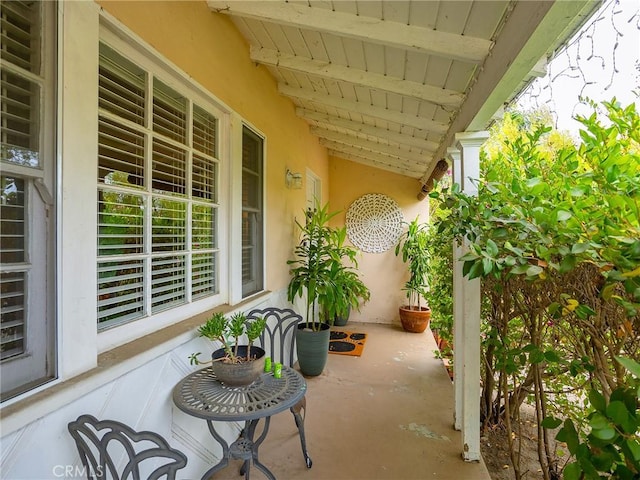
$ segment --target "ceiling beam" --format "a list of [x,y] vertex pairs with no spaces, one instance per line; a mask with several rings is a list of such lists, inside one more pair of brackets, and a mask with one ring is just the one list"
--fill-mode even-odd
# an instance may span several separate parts
[[415,172],[379,161],[364,157],[340,151],[329,149],[328,152],[329,155],[361,164],[405,176],[418,179],[420,177],[420,173]]
[[327,148],[362,157],[368,158],[400,168],[404,168],[411,171],[417,175],[423,174],[430,162],[430,158],[425,158],[423,163],[419,164],[413,161],[408,161],[402,158],[376,151],[369,150],[365,148],[358,147],[351,143],[348,144],[332,140],[320,138],[319,143]]
[[296,114],[306,120],[315,122],[319,124],[337,127],[353,132],[354,136],[357,133],[364,134],[373,137],[387,140],[403,147],[414,147],[429,152],[433,152],[438,148],[439,143],[422,139],[402,133],[392,131],[340,117],[310,110],[302,108],[296,108]]
[[431,158],[431,154],[424,155],[414,152],[410,152],[391,145],[373,142],[362,138],[318,127],[309,127],[312,134],[325,139],[353,146],[375,152],[396,157],[409,163],[410,161],[417,168],[424,168]]
[[312,90],[290,86],[285,84],[278,84],[278,89],[281,94],[322,105],[326,105],[343,110],[373,117],[432,132],[439,135],[447,132],[447,125],[414,115],[411,115],[381,107],[377,107],[366,103],[352,101],[317,92]]
[[288,54],[274,50],[251,46],[250,57],[253,62],[337,81],[341,81],[374,89],[417,99],[440,105],[458,107],[463,101],[463,94],[455,91],[405,80],[332,63],[295,55]]
[[490,50],[492,44],[489,40],[460,35],[397,22],[393,22],[321,8],[308,7],[308,3],[263,1],[212,0],[207,2],[210,9],[220,13],[267,22],[271,22],[303,29],[308,29],[396,48],[430,54],[477,64],[481,63]]

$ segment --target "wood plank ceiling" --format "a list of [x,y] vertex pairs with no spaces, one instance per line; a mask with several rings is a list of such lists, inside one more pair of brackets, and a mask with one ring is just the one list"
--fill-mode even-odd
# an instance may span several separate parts
[[496,111],[525,85],[533,68],[543,56],[558,45],[584,21],[595,6],[593,0],[565,1],[553,1],[497,1],[475,0],[460,1],[392,0],[360,1],[343,0],[277,1],[212,0],[207,3],[212,11],[229,15],[250,44],[251,60],[267,67],[278,82],[279,92],[294,101],[297,115],[309,122],[311,131],[328,150],[330,155],[416,178],[420,188],[428,181],[438,160],[444,158],[455,133],[471,128],[484,129]]

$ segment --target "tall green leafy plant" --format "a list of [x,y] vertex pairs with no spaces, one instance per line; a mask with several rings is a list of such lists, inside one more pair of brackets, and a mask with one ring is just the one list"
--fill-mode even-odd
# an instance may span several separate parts
[[396,246],[395,251],[396,256],[401,255],[403,262],[406,263],[409,271],[409,278],[405,284],[404,288],[408,302],[409,309],[421,310],[422,306],[422,299],[427,295],[428,289],[429,252],[428,248],[428,225],[424,223],[420,223],[418,216],[408,224],[407,229],[400,237]]
[[[357,265],[357,250],[346,244],[346,228],[331,227],[328,222],[340,212],[330,212],[328,204],[322,206],[317,202],[314,210],[305,212],[305,223],[295,222],[301,232],[301,238],[295,249],[295,259],[288,261],[291,276],[287,291],[288,301],[293,302],[296,297],[305,298],[305,314],[306,327],[316,331],[321,330],[322,316],[332,320],[336,315],[345,313],[348,308],[357,305],[361,299],[366,301],[369,297],[369,292],[349,265]],[[319,308],[324,315],[320,315]]]
[[[431,329],[435,332],[437,331],[439,337],[451,344],[453,339],[453,238],[452,227],[448,220],[451,212],[437,201],[438,200],[430,197],[431,222],[428,227],[426,240],[428,255],[429,288],[425,295],[425,299],[431,310]],[[439,189],[446,188],[450,182],[450,175],[443,178],[435,188]],[[443,355],[447,355],[451,352],[442,352]]]

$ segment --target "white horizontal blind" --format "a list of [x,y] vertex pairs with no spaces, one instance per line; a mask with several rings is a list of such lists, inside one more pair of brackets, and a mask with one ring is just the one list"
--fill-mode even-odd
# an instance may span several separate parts
[[106,45],[100,44],[98,196],[98,327],[103,328],[146,316],[218,293],[217,188],[219,166],[217,157],[218,119],[189,98],[188,85],[180,92]]
[[[0,361],[21,354],[25,351],[24,337],[25,333],[25,308],[26,274],[28,269],[20,271],[3,271],[0,275],[0,315],[1,319],[0,328]],[[7,176],[0,176],[0,230],[2,234],[2,240],[0,244],[0,264],[5,265],[18,265],[25,261],[25,221],[26,215],[24,197],[24,180]]]
[[0,53],[2,61],[1,72],[1,103],[2,119],[0,130],[2,141],[1,157],[2,161],[35,168],[40,167],[40,102],[43,80],[40,55],[41,26],[40,9],[31,2],[14,1],[2,2],[0,18]]

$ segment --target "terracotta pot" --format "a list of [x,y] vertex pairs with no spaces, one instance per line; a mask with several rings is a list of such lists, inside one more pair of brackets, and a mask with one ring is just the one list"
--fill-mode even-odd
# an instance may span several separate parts
[[431,312],[430,308],[426,307],[420,307],[420,309],[412,309],[407,306],[403,306],[399,308],[400,319],[404,330],[413,333],[421,333],[425,331],[429,324]]

